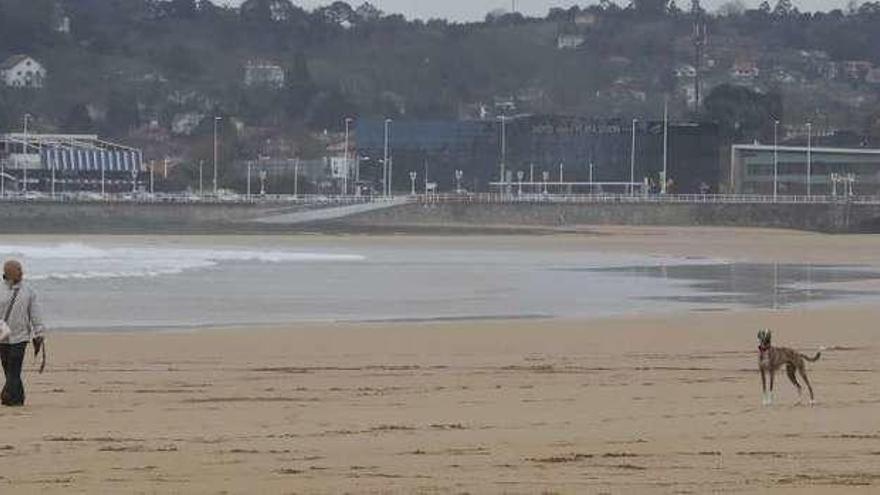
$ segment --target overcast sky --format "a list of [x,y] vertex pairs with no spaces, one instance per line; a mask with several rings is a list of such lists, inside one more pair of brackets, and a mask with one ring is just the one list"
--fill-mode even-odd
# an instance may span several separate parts
[[[499,8],[511,9],[511,0],[371,0],[372,4],[389,13],[402,13],[408,17],[430,18],[434,17],[458,20],[478,20],[483,18],[487,12]],[[518,11],[534,16],[544,16],[551,7],[569,7],[573,5],[590,5],[590,0],[575,1],[571,0],[515,0]],[[849,0],[793,0],[794,5],[803,10],[827,10],[845,7]],[[332,3],[332,0],[294,0],[294,3],[308,9]],[[704,8],[711,10],[730,0],[701,0]],[[680,8],[688,8],[691,0],[676,0]],[[762,0],[742,0],[748,5],[757,6]],[[349,4],[356,6],[362,4],[363,0],[348,0]],[[225,0],[229,4],[239,5],[242,0]],[[620,5],[628,4],[629,0],[617,0]],[[775,5],[776,0],[770,0],[770,5]]]

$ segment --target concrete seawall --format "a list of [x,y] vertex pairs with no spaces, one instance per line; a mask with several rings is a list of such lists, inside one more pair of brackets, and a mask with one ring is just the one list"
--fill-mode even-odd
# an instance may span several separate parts
[[250,222],[257,218],[296,211],[295,207],[237,204],[190,204],[152,203],[146,204],[90,202],[62,203],[38,202],[33,203],[11,202],[0,202],[0,233],[166,233],[196,233],[268,231],[272,226],[251,227]]
[[[543,230],[589,225],[724,226],[785,228],[833,233],[880,233],[880,205],[856,204],[709,204],[637,203],[558,204],[548,203],[469,204],[463,203],[426,204],[412,203],[365,211],[352,209],[352,214],[343,218],[330,218],[297,214],[310,209],[304,206],[253,204],[221,204],[43,203],[0,202],[0,233],[133,233],[215,234],[220,233],[291,233],[299,231],[368,232],[405,231],[498,231],[522,229]],[[278,219],[288,217],[300,220],[266,222],[265,218]],[[321,218],[310,222],[301,219]]]
[[486,226],[563,228],[581,225],[646,225],[669,226],[725,226],[782,228],[834,233],[880,233],[880,205],[832,204],[630,204],[620,203],[584,204],[485,204],[447,203],[443,204],[412,204],[350,217],[339,222],[350,226],[397,227],[405,226],[436,227]]

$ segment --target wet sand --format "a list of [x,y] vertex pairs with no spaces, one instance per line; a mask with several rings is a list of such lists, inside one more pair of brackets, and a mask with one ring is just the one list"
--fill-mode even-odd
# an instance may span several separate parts
[[[284,328],[217,330],[182,333],[54,334],[50,341],[50,370],[39,376],[28,359],[28,407],[0,412],[5,434],[0,439],[0,487],[22,493],[624,493],[789,492],[826,493],[875,492],[880,484],[880,366],[877,326],[880,308],[841,306],[777,311],[705,312],[594,320],[529,320],[408,324],[290,325]],[[773,262],[782,253],[798,262],[877,263],[879,239],[779,232],[699,230],[687,234],[652,231],[607,232],[578,240],[596,248]],[[756,361],[756,330],[766,326],[775,329],[776,341],[812,353],[822,344],[832,347],[809,371],[819,401],[815,406],[797,405],[793,387],[780,375],[776,404],[762,408]],[[552,249],[553,238],[522,240],[545,243]]]

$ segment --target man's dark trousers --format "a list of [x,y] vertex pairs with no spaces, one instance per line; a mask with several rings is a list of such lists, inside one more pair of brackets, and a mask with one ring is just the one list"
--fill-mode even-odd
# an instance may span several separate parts
[[24,404],[25,398],[25,392],[23,383],[21,377],[21,373],[27,345],[27,342],[16,344],[0,344],[0,360],[2,360],[2,364],[5,377],[5,384],[0,395],[0,403],[5,406],[20,406]]

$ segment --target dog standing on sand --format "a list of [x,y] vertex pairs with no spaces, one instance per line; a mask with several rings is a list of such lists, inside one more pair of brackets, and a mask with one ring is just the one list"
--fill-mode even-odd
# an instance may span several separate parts
[[[759,350],[759,368],[761,375],[763,394],[763,405],[768,405],[772,404],[775,374],[784,364],[789,379],[798,390],[799,398],[802,394],[802,388],[795,374],[799,374],[809,390],[811,404],[814,404],[814,393],[806,373],[806,361],[815,362],[819,360],[824,348],[820,348],[819,352],[812,358],[791,349],[783,347],[773,347],[772,342],[772,331],[763,329],[758,332]],[[769,376],[769,390],[768,387],[768,374]]]

